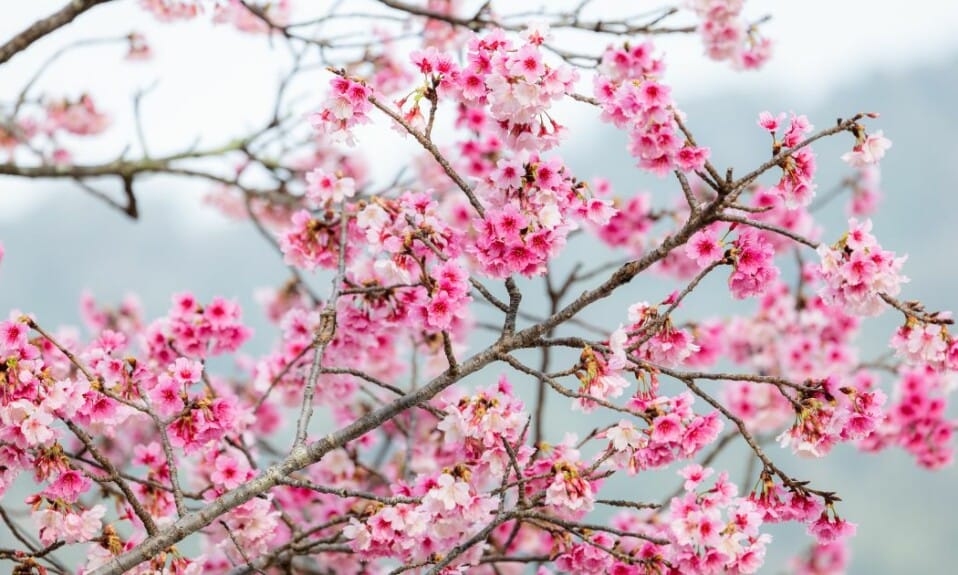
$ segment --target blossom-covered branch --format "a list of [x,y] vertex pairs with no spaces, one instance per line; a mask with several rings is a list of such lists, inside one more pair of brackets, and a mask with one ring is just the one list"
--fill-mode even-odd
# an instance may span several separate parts
[[[287,265],[259,300],[277,338],[269,351],[252,356],[244,346],[252,336],[237,302],[178,293],[165,314],[148,321],[134,298],[112,307],[85,296],[80,307],[87,332],[52,328],[48,318],[18,312],[0,324],[0,514],[15,539],[0,554],[19,573],[68,572],[60,552],[79,550],[83,575],[134,573],[521,573],[532,565],[574,574],[755,573],[763,564],[773,522],[803,524],[814,546],[796,565],[816,565],[824,553],[841,554],[856,526],[838,514],[843,486],[828,490],[788,472],[791,454],[825,458],[841,442],[872,452],[900,446],[922,467],[936,469],[951,463],[955,422],[946,417],[949,373],[958,370],[958,344],[948,331],[952,317],[903,298],[905,258],[882,247],[865,217],[878,198],[876,168],[891,145],[872,114],[857,114],[817,131],[804,115],[763,113],[744,132],[770,141],[770,159],[752,166],[720,166],[676,99],[654,37],[672,33],[702,44],[708,57],[746,71],[758,69],[772,53],[758,17],[737,0],[694,1],[638,14],[602,15],[587,0],[569,8],[518,12],[495,0],[470,9],[456,1],[336,3],[314,15],[289,2],[141,0],[140,5],[164,25],[204,18],[283,46],[289,63],[260,126],[217,147],[182,146],[175,154],[151,155],[139,92],[133,95],[130,147],[106,162],[75,163],[71,141],[94,142],[113,127],[91,93],[73,99],[35,93],[38,79],[62,54],[84,46],[126,44],[127,59],[146,66],[154,49],[141,34],[63,46],[34,73],[14,101],[0,104],[0,176],[68,182],[135,218],[140,181],[151,174],[206,182],[212,208],[249,223]],[[625,132],[635,170],[665,178],[671,198],[619,193],[599,174],[579,174],[562,157],[569,99],[578,112]],[[855,217],[833,243],[823,240],[813,214],[831,198],[815,203],[818,141],[850,135],[855,140],[839,158],[857,172],[845,179]],[[895,354],[872,363],[859,361],[861,322],[892,309],[905,321],[888,339]],[[75,2],[0,47],[1,63],[97,3]],[[677,473],[674,489],[623,496],[606,483],[615,476],[640,486],[649,471],[669,468]],[[716,287],[751,305],[702,319],[686,309]],[[386,171],[366,147],[390,127],[411,145],[390,147],[403,167]],[[734,483],[719,454],[738,441],[750,451],[743,484]],[[645,299],[631,298],[636,277],[660,277]],[[26,507],[10,496],[18,477],[27,478]],[[96,187],[105,179],[122,184],[121,201]],[[304,100],[288,97],[289,85],[309,80]],[[320,275],[330,283],[324,298],[311,284]],[[569,51],[571,35],[598,39]],[[612,296],[630,297],[633,304],[618,310]],[[237,360],[229,376],[220,367],[225,357]]]

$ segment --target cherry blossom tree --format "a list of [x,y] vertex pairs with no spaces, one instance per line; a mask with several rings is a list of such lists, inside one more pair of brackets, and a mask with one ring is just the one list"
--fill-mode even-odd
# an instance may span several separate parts
[[[958,343],[948,331],[952,316],[904,299],[906,258],[881,245],[867,217],[877,204],[878,165],[891,146],[875,112],[854,112],[819,130],[804,115],[763,112],[741,130],[770,142],[770,159],[758,166],[724,168],[712,162],[710,142],[699,142],[669,88],[670,69],[654,41],[664,34],[701,44],[705,56],[750,74],[772,55],[772,44],[739,0],[697,0],[613,19],[593,14],[588,0],[567,8],[524,11],[493,1],[474,6],[458,0],[332,2],[321,15],[300,19],[291,1],[138,0],[139,6],[167,25],[198,18],[263,38],[263,48],[292,54],[268,122],[241,138],[206,148],[186,142],[179,153],[152,156],[139,120],[123,155],[102,164],[74,161],[74,149],[111,131],[111,113],[90,97],[35,92],[34,83],[62,53],[114,42],[135,65],[149,66],[153,48],[141,33],[109,38],[100,30],[55,52],[12,101],[0,102],[0,175],[56,180],[136,219],[141,182],[157,175],[208,182],[210,208],[251,223],[289,268],[261,302],[278,335],[271,351],[255,358],[241,352],[251,334],[235,301],[178,293],[163,317],[145,318],[135,297],[110,306],[86,296],[81,303],[86,332],[52,326],[25,303],[0,323],[0,513],[11,535],[0,556],[17,573],[553,573],[755,573],[764,563],[771,523],[800,523],[809,535],[809,549],[787,566],[794,573],[844,573],[855,524],[841,513],[840,486],[820,486],[787,471],[794,454],[821,459],[842,442],[872,452],[903,448],[920,468],[937,469],[952,463],[954,422],[946,414],[950,374],[958,368]],[[667,201],[618,194],[604,179],[579,179],[556,148],[570,136],[554,106],[567,101],[627,134],[635,171],[659,175],[675,192]],[[816,163],[846,162],[849,222],[841,236],[824,237],[816,222]],[[0,44],[1,65],[91,11],[111,10],[111,0],[74,0]],[[747,312],[708,318],[683,317],[682,305],[708,276],[719,276]],[[670,286],[594,324],[581,313],[646,273]],[[371,170],[368,145],[390,128],[414,148],[400,173],[384,180]],[[602,485],[615,475],[641,486],[644,472],[669,468],[676,490],[650,498],[614,499]],[[901,327],[886,335],[890,352],[872,360],[861,357],[860,327],[867,317],[900,315]],[[601,422],[586,436],[548,437],[544,418],[566,418],[572,409]],[[753,465],[741,484],[714,461],[735,442],[747,445]],[[848,143],[844,156],[817,158],[812,145],[832,136]],[[305,100],[290,97],[289,86],[305,73],[322,75]],[[565,245],[581,236],[604,248],[604,256]],[[19,477],[30,487],[25,503],[8,490]],[[236,368],[219,373],[209,360],[233,357]],[[316,433],[317,407],[331,432]],[[546,301],[547,313],[530,311],[534,299]]]

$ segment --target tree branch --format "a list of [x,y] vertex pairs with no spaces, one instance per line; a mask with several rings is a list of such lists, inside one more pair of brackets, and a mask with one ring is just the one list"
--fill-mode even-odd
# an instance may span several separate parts
[[0,47],[0,64],[4,63],[27,48],[36,41],[73,21],[76,17],[99,4],[105,3],[112,0],[72,0],[57,12],[39,20],[13,37]]

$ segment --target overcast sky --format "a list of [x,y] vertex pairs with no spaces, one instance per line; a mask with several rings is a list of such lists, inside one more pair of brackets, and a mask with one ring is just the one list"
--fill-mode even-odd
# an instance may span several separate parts
[[[831,83],[867,71],[913,65],[942,57],[958,50],[958,3],[947,0],[873,1],[803,0],[795,3],[772,0],[746,0],[746,14],[754,19],[770,13],[774,18],[762,27],[776,43],[774,60],[759,74],[749,74],[746,80],[721,66],[696,57],[702,49],[695,41],[669,42],[670,54],[680,58],[683,73],[672,78],[672,82],[692,94],[734,84],[757,86],[775,83],[789,90],[801,90],[813,95],[821,92]],[[236,47],[222,44],[223,38],[216,36],[217,46],[193,34],[181,35],[184,26],[156,26],[140,15],[136,0],[122,0],[114,4],[97,8],[74,23],[69,34],[57,33],[60,38],[84,31],[105,30],[98,24],[110,24],[109,28],[122,34],[129,28],[170,31],[183,40],[179,46],[160,46],[164,51],[170,49],[182,53],[200,48],[205,51],[233,51]],[[42,16],[64,5],[64,0],[2,0],[3,17],[0,21],[0,38],[9,37]],[[306,16],[327,6],[331,2],[292,0],[299,14]],[[591,15],[608,15],[624,3],[616,0],[597,0]],[[638,0],[627,4],[640,10],[662,6],[661,1]],[[29,51],[39,54],[58,43],[55,36]],[[533,9],[543,2],[500,3],[493,4]],[[190,32],[203,34],[205,26],[191,26]],[[10,85],[4,82],[1,93],[8,93]],[[353,1],[366,7],[372,3]]]

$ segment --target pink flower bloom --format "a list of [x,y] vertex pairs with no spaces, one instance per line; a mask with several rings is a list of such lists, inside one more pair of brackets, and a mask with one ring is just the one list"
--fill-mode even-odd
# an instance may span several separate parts
[[55,481],[45,489],[44,494],[52,498],[59,498],[70,503],[75,502],[80,495],[87,492],[90,488],[92,484],[91,480],[79,472],[71,469],[60,474]]
[[809,122],[806,116],[792,114],[788,128],[783,136],[782,144],[786,147],[790,148],[798,145],[803,140],[804,136],[808,134],[814,129],[813,125]]
[[724,254],[722,243],[717,237],[713,228],[707,227],[697,232],[690,238],[685,247],[686,254],[697,263],[700,268],[704,268],[716,261],[720,260]]
[[157,384],[150,392],[150,398],[154,408],[161,416],[166,417],[179,413],[185,406],[183,399],[184,393],[184,384],[164,374],[160,376]]
[[850,555],[846,540],[840,539],[828,544],[814,543],[805,556],[793,558],[790,563],[791,568],[795,575],[816,575],[846,573]]
[[371,544],[372,540],[371,534],[368,528],[365,524],[359,522],[355,517],[351,517],[348,524],[343,529],[343,536],[349,540],[351,548],[355,551],[363,551],[368,550]]
[[921,363],[930,365],[940,369],[944,367],[946,355],[953,340],[940,324],[920,324],[913,325],[909,323],[899,329],[891,340],[891,347],[895,349],[898,355],[903,357],[910,363]]
[[307,210],[301,210],[294,213],[291,219],[291,226],[280,239],[280,245],[286,263],[307,270],[312,270],[318,267],[332,269],[337,265],[339,245],[338,226],[328,226],[313,217]]
[[706,54],[714,60],[727,60],[736,69],[757,69],[771,56],[771,40],[760,36],[757,29],[751,28],[741,14],[744,3],[740,0],[692,0],[686,4],[702,19],[697,29],[704,43]]
[[190,360],[186,358],[178,358],[168,369],[175,381],[183,386],[187,386],[199,382],[202,376],[202,372],[203,368],[200,362]]
[[723,426],[722,422],[718,416],[718,412],[713,412],[705,416],[694,417],[688,424],[682,436],[680,444],[681,451],[685,456],[690,456],[698,452],[703,448],[713,442],[721,431]]
[[317,207],[325,206],[329,203],[340,204],[344,199],[353,197],[356,193],[355,182],[352,178],[344,177],[336,177],[319,168],[306,174],[307,189],[306,194],[307,199]]
[[425,500],[447,511],[454,509],[458,506],[463,507],[467,506],[472,500],[469,484],[463,481],[458,480],[448,473],[443,473],[436,479],[436,487],[429,491],[426,496]]
[[310,121],[318,133],[344,139],[348,144],[353,145],[355,141],[350,132],[352,127],[369,122],[368,112],[372,109],[372,105],[368,99],[373,93],[368,87],[353,80],[336,76],[330,81],[331,91],[325,103],[324,108],[310,116]]
[[903,369],[896,385],[895,395],[898,399],[888,409],[884,419],[861,443],[861,447],[868,451],[876,451],[890,445],[898,445],[911,454],[920,466],[929,469],[939,469],[950,464],[954,455],[953,439],[955,426],[945,413],[948,407],[947,396],[951,387],[946,381],[945,376],[929,364]]
[[131,32],[128,36],[129,46],[126,59],[132,61],[144,61],[152,58],[152,50],[144,35],[136,32]]
[[703,170],[706,162],[710,155],[710,149],[706,147],[700,147],[684,146],[675,154],[675,161],[679,170],[686,172],[697,172]]
[[546,489],[545,504],[562,509],[567,513],[577,514],[591,511],[594,505],[595,496],[590,483],[581,477],[572,465],[562,462],[556,465],[558,468],[551,482]]
[[519,49],[517,53],[512,57],[512,62],[509,70],[512,75],[521,77],[527,82],[537,82],[545,71],[545,67],[542,61],[541,55],[538,49],[531,45],[525,45]]
[[610,442],[611,447],[617,451],[624,451],[627,449],[635,449],[641,447],[644,443],[643,436],[635,427],[632,423],[626,420],[622,420],[616,425],[612,427],[605,432],[605,436]]
[[599,238],[609,246],[625,248],[629,253],[637,255],[641,254],[648,239],[648,235],[653,225],[651,200],[647,194],[637,194],[619,206],[618,210],[598,232]]
[[729,277],[728,283],[734,297],[741,299],[755,295],[761,295],[772,285],[779,275],[779,271],[773,260],[775,253],[773,246],[756,230],[752,228],[746,228],[739,232],[739,236],[733,243],[734,272]]
[[686,491],[692,491],[702,482],[713,474],[714,470],[710,468],[704,468],[698,464],[692,464],[685,467],[679,471],[679,475],[686,480],[683,487]]
[[519,188],[521,185],[521,179],[524,173],[523,167],[517,161],[506,159],[502,159],[497,162],[495,170],[492,173],[492,181],[497,187],[505,189],[512,188]]
[[697,352],[699,348],[688,331],[667,327],[654,335],[641,350],[641,354],[651,362],[668,367],[678,365],[685,361],[688,357]]
[[886,151],[892,147],[892,142],[883,136],[883,131],[879,130],[873,134],[865,136],[853,149],[853,150],[842,155],[841,159],[850,165],[857,168],[863,168],[869,165],[876,164],[882,159]]
[[614,560],[613,556],[603,550],[603,548],[609,548],[616,543],[609,534],[599,533],[589,536],[589,543],[574,543],[569,550],[559,555],[555,560],[555,565],[564,573],[598,574],[612,572],[610,568]]
[[779,128],[786,117],[786,113],[781,113],[774,117],[769,111],[760,112],[758,123],[758,125],[771,133],[775,133]]
[[831,517],[826,509],[817,520],[809,525],[808,529],[808,533],[816,538],[820,544],[829,544],[834,542],[854,535],[857,529],[857,525],[840,518],[836,515]]
[[80,136],[96,135],[106,130],[110,123],[109,117],[97,110],[91,96],[84,94],[75,102],[64,100],[52,102],[47,105],[47,128],[50,132],[61,130]]
[[[274,509],[271,498],[254,498],[221,517],[230,531],[230,535],[223,533],[223,538],[231,543],[235,538],[236,544],[223,547],[234,561],[245,561],[244,556],[253,559],[267,552],[270,543],[277,531],[277,527],[279,522],[280,512]],[[236,551],[238,545],[245,551],[242,555]]]
[[34,521],[39,527],[39,534],[41,542],[45,545],[50,545],[58,540],[62,540],[66,543],[75,543],[88,541],[97,535],[101,528],[101,519],[104,515],[106,510],[102,505],[97,505],[80,513],[72,512],[61,513],[50,509],[34,511],[32,515]]
[[243,459],[234,457],[225,453],[216,457],[214,464],[215,469],[210,478],[214,485],[227,489],[232,489],[242,484],[251,477],[250,469]]
[[55,438],[56,433],[51,427],[53,416],[44,408],[36,406],[28,400],[18,399],[0,408],[0,423],[10,427],[16,434],[13,439],[22,447],[30,447],[48,444]]
[[872,222],[866,221],[861,224],[852,218],[849,222],[850,232],[834,247],[820,246],[818,252],[822,259],[819,271],[825,286],[821,293],[825,302],[844,306],[855,314],[869,316],[880,314],[887,307],[880,295],[896,296],[900,291],[900,286],[909,279],[899,274],[906,257],[896,258],[894,253],[882,249],[870,232]]
[[658,442],[665,443],[677,441],[682,437],[682,426],[678,417],[673,414],[669,414],[655,419],[653,426],[652,438]]
[[141,7],[150,12],[160,21],[165,22],[169,22],[177,20],[191,19],[201,12],[200,6],[193,0],[140,0]]
[[136,445],[134,448],[134,454],[133,463],[137,465],[143,465],[149,467],[158,466],[165,462],[164,456],[161,445],[155,441],[147,445]]

